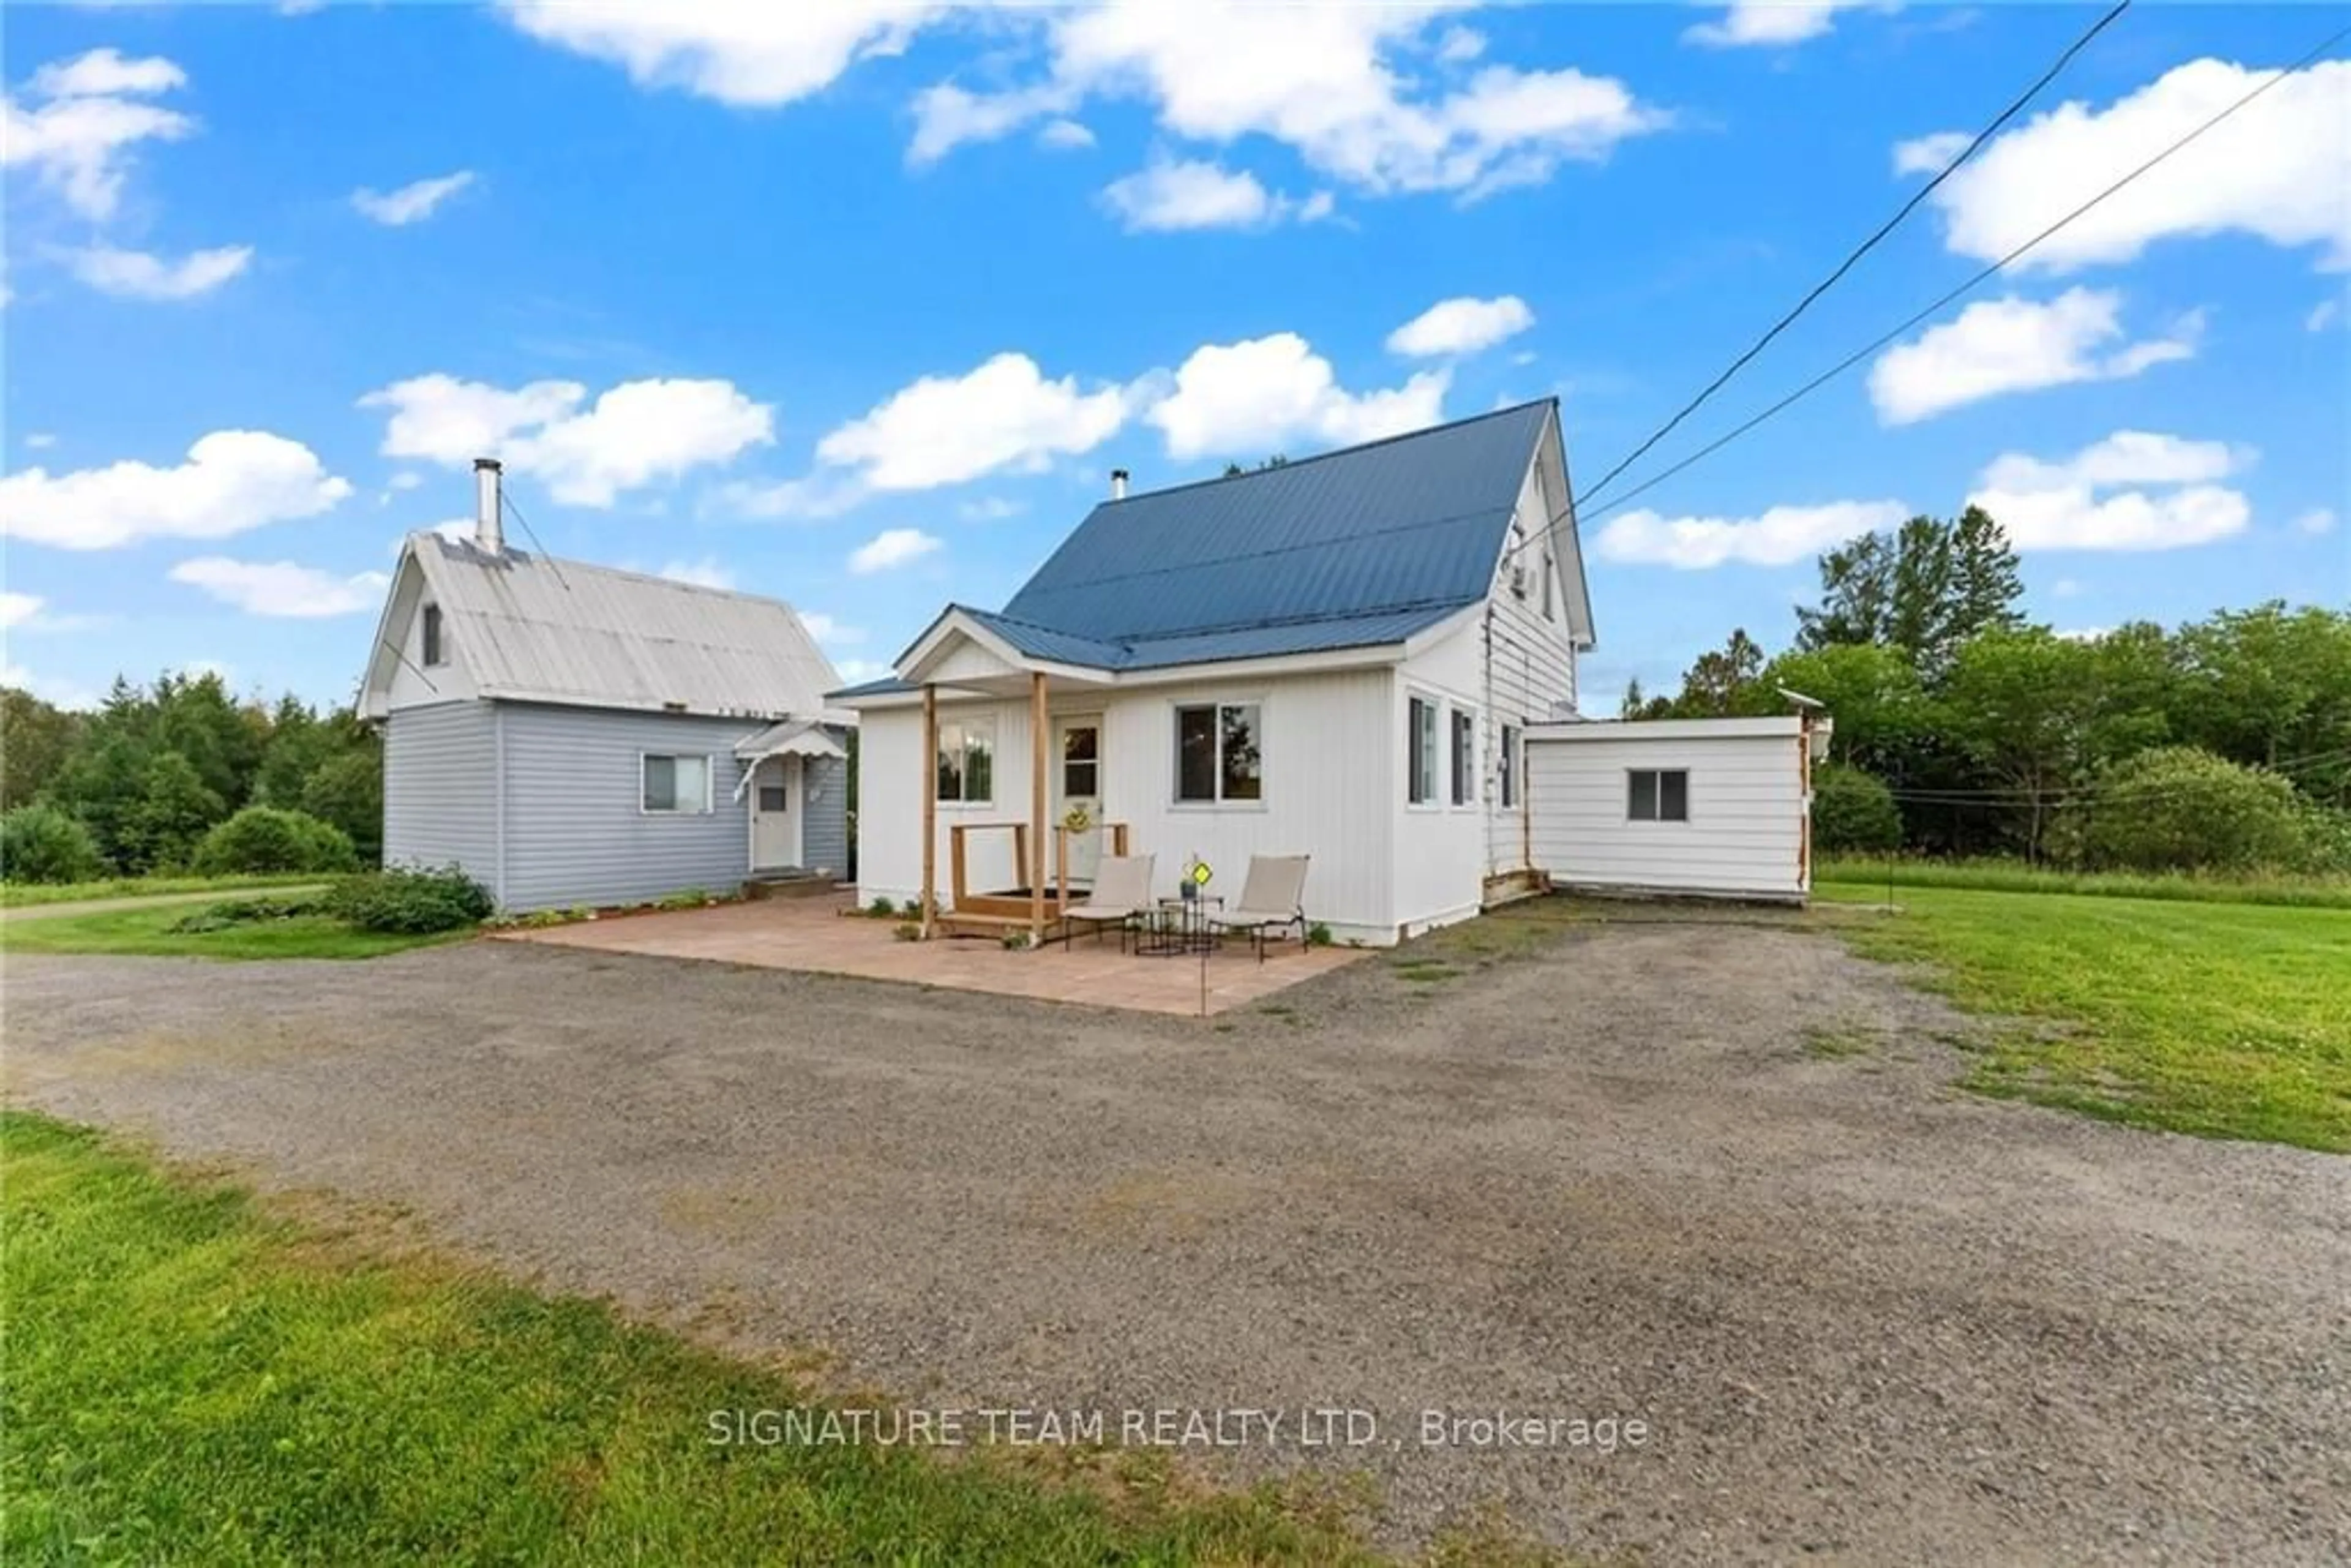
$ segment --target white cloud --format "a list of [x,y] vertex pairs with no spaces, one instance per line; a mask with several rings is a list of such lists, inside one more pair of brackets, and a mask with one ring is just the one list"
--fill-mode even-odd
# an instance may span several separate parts
[[1090,97],[1140,96],[1151,100],[1162,131],[1179,139],[1224,145],[1258,134],[1287,144],[1321,173],[1372,193],[1447,190],[1478,193],[1545,179],[1562,160],[1603,161],[1623,140],[1665,128],[1671,116],[1639,101],[1623,82],[1567,68],[1527,71],[1500,64],[1462,73],[1470,54],[1459,43],[1437,45],[1435,80],[1399,57],[1426,51],[1424,34],[1445,5],[1431,0],[1384,5],[1267,5],[1227,0],[1182,6],[1141,3],[1054,11],[1041,22],[1049,58],[1042,78],[990,97],[965,92],[917,101],[916,145],[934,157],[961,142],[1002,135],[1029,119],[1069,112]]
[[848,563],[851,571],[862,576],[889,570],[912,562],[937,549],[943,541],[914,528],[886,528],[851,554]]
[[1338,387],[1332,366],[1296,334],[1287,332],[1227,345],[1207,345],[1194,351],[1175,374],[1173,392],[1152,407],[1146,418],[1163,432],[1170,455],[1182,460],[1215,453],[1260,457],[1284,439],[1303,434],[1343,444],[1416,429],[1439,421],[1450,375],[1442,370],[1416,373],[1402,388],[1355,394]]
[[2331,298],[2321,302],[2311,309],[2304,319],[2305,329],[2312,332],[2323,331],[2341,318],[2341,302],[2337,299]]
[[16,540],[72,549],[104,549],[156,538],[216,538],[277,522],[317,516],[350,495],[350,483],[327,473],[316,455],[302,444],[265,432],[230,430],[210,433],[191,445],[185,462],[167,469],[135,461],[52,476],[37,465],[0,478],[0,533]]
[[1912,514],[1895,499],[1866,502],[1846,501],[1812,507],[1775,507],[1754,517],[1732,518],[1689,516],[1669,518],[1646,508],[1627,512],[1607,522],[1595,547],[1604,559],[1697,570],[1728,563],[1778,566],[1803,560],[1859,536],[1893,526]]
[[1868,387],[1881,423],[1906,424],[2000,394],[2071,383],[2126,378],[2158,363],[2193,357],[2200,331],[2201,317],[2192,313],[2178,321],[2168,336],[2124,343],[2120,292],[2074,287],[2044,303],[2012,296],[1970,304],[1958,317],[1885,352],[1872,367]]
[[2214,541],[2241,532],[2251,518],[2250,504],[2241,493],[2215,482],[2241,472],[2256,458],[2251,449],[2157,434],[2123,430],[2057,463],[2018,454],[2004,455],[1987,466],[1968,502],[1991,513],[2017,549],[2140,551],[2180,548]]
[[26,104],[12,95],[0,99],[0,164],[25,168],[78,215],[96,222],[110,218],[119,205],[131,151],[143,141],[182,140],[198,128],[192,117],[139,99],[185,85],[184,73],[172,62],[160,58],[128,60],[110,47],[41,68],[28,82]]
[[43,597],[14,591],[0,591],[0,632],[57,633],[84,631],[113,623],[114,617],[108,615],[51,612],[44,609],[47,601]]
[[[2290,77],[2171,157],[2158,172],[2131,183],[2043,244],[2018,264],[2055,272],[2129,260],[2165,237],[2247,233],[2282,246],[2319,246],[2321,265],[2333,270],[2351,267],[2351,205],[2341,195],[2351,184],[2351,139],[2343,131],[2346,99],[2351,97],[2351,61],[2322,61]],[[2162,151],[2268,78],[2268,71],[2206,57],[2180,66],[2103,110],[2071,101],[1998,137],[1929,198],[1945,214],[1947,246],[1953,253],[1987,259],[2002,256]],[[1896,172],[1914,171],[1929,162],[1932,145],[1915,141],[1896,149]]]
[[1250,172],[1230,171],[1207,161],[1173,161],[1156,154],[1144,169],[1110,183],[1102,193],[1105,205],[1120,218],[1126,232],[1162,232],[1218,227],[1264,227],[1292,217],[1311,222],[1328,215],[1333,204],[1329,193],[1318,193],[1302,200],[1270,192]]
[[1441,37],[1434,52],[1437,59],[1442,64],[1454,65],[1465,64],[1480,57],[1487,47],[1487,38],[1480,33],[1466,26],[1451,26]]
[[622,492],[732,459],[750,447],[773,442],[773,408],[752,401],[727,380],[654,379],[621,383],[583,407],[588,390],[577,382],[544,381],[508,390],[435,373],[397,382],[360,398],[360,406],[391,409],[381,452],[458,467],[481,455],[499,455],[511,472],[538,478],[561,504],[608,507]]
[[705,557],[698,560],[674,559],[661,567],[657,575],[674,581],[698,587],[732,591],[737,581],[734,571],[713,557]]
[[1039,133],[1038,140],[1045,147],[1059,150],[1078,150],[1094,146],[1097,139],[1090,129],[1079,121],[1064,118],[1049,121]]
[[832,644],[855,644],[864,641],[866,634],[862,629],[845,625],[830,614],[820,612],[799,612],[799,619],[812,638],[820,643]]
[[1391,333],[1385,343],[1391,352],[1416,357],[1468,354],[1490,347],[1531,328],[1535,321],[1531,309],[1517,296],[1503,296],[1489,299],[1460,297],[1442,300]]
[[82,283],[101,292],[122,298],[162,301],[186,300],[208,293],[244,273],[254,256],[253,248],[243,246],[198,250],[174,260],[142,252],[97,245],[63,254],[67,267]]
[[763,4],[757,0],[720,0],[716,4],[583,5],[572,0],[506,0],[502,9],[517,27],[543,41],[622,66],[640,87],[675,88],[738,107],[775,107],[811,95],[827,87],[860,57],[897,54],[920,27],[951,12],[955,6],[915,0],[824,0],[823,4]]
[[852,685],[881,677],[891,673],[890,666],[876,661],[859,659],[834,660],[835,673],[844,685]]
[[0,661],[0,685],[20,689],[58,708],[72,711],[90,711],[101,706],[102,695],[75,680],[46,677],[37,674],[26,666],[13,662]]
[[2319,507],[2302,513],[2294,519],[2294,526],[2298,531],[2315,537],[2333,531],[2338,520],[2335,512],[2329,507]]
[[363,187],[353,192],[350,200],[355,209],[374,222],[390,226],[404,226],[430,217],[446,201],[472,185],[477,177],[471,170],[461,170],[444,176],[421,179],[384,193]]
[[2092,643],[2099,641],[2111,634],[2116,628],[2110,626],[2057,629],[2053,634],[2061,640],[2078,643]]
[[1002,470],[1041,471],[1056,456],[1090,451],[1119,430],[1132,412],[1130,390],[1113,385],[1082,392],[1074,375],[1049,382],[1024,353],[998,353],[962,377],[926,376],[903,389],[864,415],[824,435],[816,451],[820,463],[856,469],[862,485],[875,490],[914,490],[955,484]]
[[967,521],[985,522],[1003,520],[1021,513],[1026,508],[1019,503],[1002,497],[990,497],[965,502],[957,507],[957,516]]
[[55,434],[43,432],[32,432],[26,434],[23,439],[24,445],[30,450],[44,450],[54,446],[57,441]]
[[387,489],[395,492],[413,490],[420,486],[423,482],[423,476],[413,471],[403,470],[393,474],[387,482]]
[[1871,0],[1733,0],[1720,18],[1691,26],[1684,31],[1684,40],[1715,47],[1785,47],[1827,34],[1834,26],[1835,13],[1866,4]]
[[221,557],[203,557],[177,563],[167,573],[172,580],[193,586],[250,615],[276,618],[319,619],[361,612],[377,608],[390,579],[386,572],[368,571],[340,578],[323,570],[288,561],[249,562]]
[[15,630],[30,622],[39,612],[45,601],[41,597],[15,591],[0,591],[0,630]]

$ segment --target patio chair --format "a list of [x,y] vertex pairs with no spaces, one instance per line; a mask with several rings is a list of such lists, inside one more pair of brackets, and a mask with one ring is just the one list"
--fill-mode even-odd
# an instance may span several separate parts
[[1218,930],[1247,931],[1252,934],[1259,964],[1264,961],[1268,933],[1295,925],[1302,947],[1308,928],[1302,907],[1302,892],[1309,867],[1309,855],[1274,856],[1251,855],[1240,894],[1234,908],[1209,915],[1212,923]]
[[1120,930],[1123,952],[1125,933],[1133,920],[1150,907],[1155,855],[1147,854],[1129,856],[1104,855],[1100,859],[1092,887],[1085,900],[1062,910],[1065,948],[1080,923],[1092,925],[1098,944],[1104,925],[1115,925]]

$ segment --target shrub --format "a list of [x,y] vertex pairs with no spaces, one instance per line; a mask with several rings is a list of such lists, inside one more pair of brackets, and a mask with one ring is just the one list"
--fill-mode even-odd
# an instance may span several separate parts
[[1828,853],[1885,852],[1898,848],[1902,839],[1902,820],[1889,788],[1873,774],[1850,765],[1825,763],[1816,768],[1813,776],[1814,796],[1813,809],[1813,841],[1817,849]]
[[478,924],[493,912],[494,902],[487,889],[455,866],[440,869],[392,869],[346,877],[335,886],[323,902],[328,912],[362,930],[397,934],[428,934],[454,930]]
[[2284,778],[2243,767],[2196,747],[2172,747],[2143,751],[2101,774],[2079,828],[2082,858],[2093,866],[2146,871],[2190,871],[2299,867],[2312,851],[2304,804]]
[[875,918],[893,917],[897,912],[892,901],[886,897],[877,897],[867,906],[866,913]]
[[68,883],[91,880],[102,874],[104,868],[96,841],[87,826],[65,811],[43,803],[17,807],[0,817],[0,876],[10,881],[30,883]]
[[194,853],[194,869],[204,874],[280,873],[343,873],[356,870],[360,860],[351,841],[342,830],[304,812],[264,806],[249,806],[209,830]]
[[713,894],[702,888],[689,888],[664,895],[653,902],[652,907],[664,912],[702,907],[719,902]]
[[322,902],[318,896],[296,897],[262,896],[222,901],[174,922],[170,928],[175,934],[194,935],[226,929],[239,925],[289,919],[322,913]]
[[1316,921],[1308,928],[1307,944],[1313,946],[1328,946],[1332,945],[1333,935],[1328,924]]

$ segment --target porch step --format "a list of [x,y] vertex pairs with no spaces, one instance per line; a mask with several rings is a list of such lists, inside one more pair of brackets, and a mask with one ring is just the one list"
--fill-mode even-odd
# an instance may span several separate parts
[[801,873],[778,872],[756,873],[746,879],[742,886],[743,897],[750,900],[819,896],[831,894],[835,888],[835,879],[828,873],[812,872]]
[[[942,912],[934,918],[933,930],[935,935],[955,937],[984,937],[1000,940],[1006,934],[1028,932],[1030,928],[1030,918],[1025,914],[1019,916],[967,910]],[[1054,918],[1049,915],[1047,929],[1050,934],[1055,925]]]

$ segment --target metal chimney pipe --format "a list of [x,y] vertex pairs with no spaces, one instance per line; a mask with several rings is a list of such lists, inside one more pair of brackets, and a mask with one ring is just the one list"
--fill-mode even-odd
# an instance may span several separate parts
[[474,460],[477,493],[475,543],[486,555],[497,556],[503,554],[502,498],[502,465],[497,459],[484,457]]
[[1129,480],[1129,471],[1123,468],[1115,468],[1111,473],[1111,493],[1113,500],[1123,500],[1126,498]]

